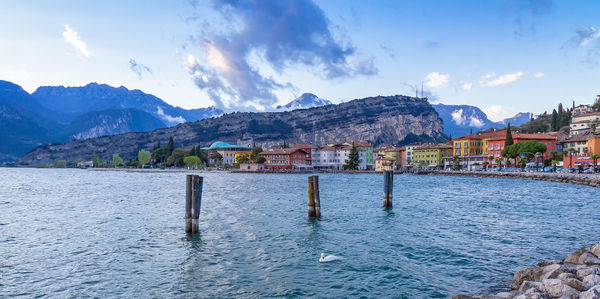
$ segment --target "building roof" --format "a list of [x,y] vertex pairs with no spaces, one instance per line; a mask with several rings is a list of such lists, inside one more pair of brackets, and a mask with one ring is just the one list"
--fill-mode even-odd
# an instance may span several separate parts
[[378,152],[396,152],[405,151],[406,149],[407,148],[390,147],[386,148],[382,148],[375,150]]
[[426,149],[452,149],[453,147],[452,145],[448,144],[427,144],[429,145],[424,145],[415,149],[415,150]]
[[261,152],[259,155],[268,155],[272,154],[289,155],[297,151],[301,151],[305,153],[306,154],[308,154],[308,152],[302,149],[298,148],[278,148],[276,149],[272,149]]
[[291,145],[290,148],[294,148],[311,149],[317,149],[318,147],[313,145],[307,144],[293,144],[295,145]]
[[349,144],[353,145],[357,147],[374,147],[370,144],[365,142],[359,141],[348,141],[347,144]]
[[[549,134],[541,133],[513,133],[512,137],[514,138],[512,139],[516,139],[541,140],[556,140],[557,138],[558,137]],[[490,140],[501,140],[506,138],[503,135],[502,137],[498,136],[500,137],[487,138]]]
[[589,116],[600,116],[600,112],[590,112],[586,113],[578,114],[579,115],[572,117],[575,118],[581,118]]
[[587,134],[578,134],[576,135],[575,135],[563,138],[559,138],[558,141],[560,143],[565,143],[576,142],[587,141],[593,135]]
[[230,144],[226,142],[221,141],[217,141],[213,143],[208,147],[204,147],[201,149],[206,150],[208,150],[224,148],[232,148],[249,149],[249,147],[247,146],[234,144]]

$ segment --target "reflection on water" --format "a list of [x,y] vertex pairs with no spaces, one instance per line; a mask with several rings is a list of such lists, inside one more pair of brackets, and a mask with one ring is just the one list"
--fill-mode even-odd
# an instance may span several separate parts
[[[24,296],[79,297],[91,296],[114,297],[361,297],[395,297],[418,298],[445,297],[458,293],[487,293],[499,291],[509,285],[514,271],[542,260],[563,258],[575,249],[598,241],[599,235],[591,228],[600,225],[598,190],[591,187],[546,182],[494,179],[400,175],[395,178],[393,208],[382,208],[381,175],[320,174],[321,219],[308,219],[307,214],[307,174],[296,175],[204,173],[200,234],[188,235],[184,232],[185,173],[138,173],[40,169],[0,169],[0,297]],[[321,252],[343,257],[341,262],[322,264],[317,261]]]

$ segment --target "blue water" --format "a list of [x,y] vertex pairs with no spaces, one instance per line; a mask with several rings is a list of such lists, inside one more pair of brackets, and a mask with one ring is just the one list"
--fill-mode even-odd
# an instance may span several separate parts
[[[320,221],[307,219],[307,175],[204,173],[200,234],[188,237],[184,232],[185,173],[140,173],[69,170],[0,168],[0,297],[80,297],[84,296],[105,297],[373,297],[425,298],[450,296],[457,293],[486,293],[503,291],[511,283],[513,271],[547,259],[560,259],[579,248],[599,241],[600,189],[568,184],[508,179],[397,175],[394,180],[394,208],[389,210],[382,209],[382,176],[369,174],[320,174],[322,217]],[[324,264],[317,263],[321,252],[342,256],[342,261]]]

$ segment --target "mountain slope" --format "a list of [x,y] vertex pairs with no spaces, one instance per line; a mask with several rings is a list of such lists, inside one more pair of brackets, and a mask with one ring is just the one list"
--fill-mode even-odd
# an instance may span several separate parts
[[502,125],[505,126],[509,123],[513,126],[520,126],[530,121],[532,117],[532,113],[524,112],[526,113],[520,112],[514,116],[510,118],[507,118],[501,121],[497,122],[497,123]]
[[0,162],[15,160],[25,153],[36,147],[48,142],[50,133],[44,128],[38,125],[37,123],[26,117],[10,105],[0,101]]
[[281,105],[276,107],[277,110],[286,111],[298,109],[303,109],[328,105],[332,104],[330,101],[320,98],[315,95],[311,93],[304,93],[304,94],[285,105],[281,106]]
[[254,144],[265,147],[277,146],[284,140],[290,144],[295,143],[323,144],[351,140],[368,142],[376,145],[401,143],[409,136],[418,136],[435,140],[443,140],[443,124],[437,113],[425,99],[402,96],[380,96],[346,102],[341,104],[283,112],[243,113],[233,113],[196,122],[180,124],[176,126],[143,133],[132,133],[94,138],[60,144],[42,146],[20,158],[19,165],[34,165],[40,163],[50,163],[54,157],[71,161],[79,158],[89,159],[95,154],[107,159],[115,153],[126,159],[134,158],[140,149],[151,150],[160,142],[165,145],[170,137],[174,138],[176,146],[180,148],[198,145],[209,145],[216,141],[224,141],[241,144]]
[[503,125],[495,123],[488,119],[486,114],[478,107],[466,105],[453,105],[435,104],[437,105],[432,105],[444,122],[444,131],[446,135],[450,135],[453,137],[457,137],[466,135],[470,133],[491,128],[498,128],[503,127]]
[[95,111],[89,112],[78,117],[62,130],[60,135],[68,140],[77,139],[85,139],[100,136],[119,134],[129,132],[144,132],[153,130],[164,127],[164,123],[148,113],[135,109],[109,109],[111,110]]
[[91,83],[85,86],[79,87],[47,86],[39,87],[32,95],[42,106],[56,113],[60,122],[64,123],[68,123],[77,117],[91,111],[99,111],[113,109],[123,109],[134,108],[151,114],[165,123],[165,126],[170,126],[189,121],[194,121],[220,115],[222,111],[213,107],[188,110],[183,109],[179,107],[173,107],[154,95],[147,94],[139,90],[130,90],[122,86],[117,88],[104,84]]

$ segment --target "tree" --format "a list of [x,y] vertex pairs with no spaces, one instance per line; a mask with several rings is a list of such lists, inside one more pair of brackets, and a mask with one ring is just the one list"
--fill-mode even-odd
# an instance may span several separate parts
[[251,162],[251,154],[240,154],[236,156],[235,162],[236,164],[249,163]]
[[495,159],[496,163],[500,166],[497,167],[501,168],[502,166],[502,161],[503,159],[499,157]]
[[282,146],[281,144],[281,148],[288,148],[289,146],[285,140],[284,139]]
[[485,170],[487,171],[488,166],[490,163],[488,161],[484,161],[482,164]]
[[169,155],[167,153],[167,147],[162,147],[154,149],[151,156],[153,160],[155,160],[156,163],[160,163],[165,162]]
[[251,159],[252,160],[256,161],[259,158],[259,154],[264,150],[260,147],[253,146],[252,150]]
[[122,162],[123,161],[121,157],[117,154],[113,154],[112,158],[113,164],[114,167],[118,167]]
[[143,169],[144,165],[145,165],[149,163],[151,159],[151,153],[148,151],[144,150],[140,150],[138,153],[138,160],[142,167]]
[[505,145],[504,143],[505,149],[508,146],[513,145],[514,143],[511,130],[510,123],[507,124],[506,134]]
[[56,168],[64,168],[66,165],[66,160],[63,160],[55,159],[53,165]]
[[202,163],[202,162],[200,158],[194,155],[190,155],[192,156],[188,156],[183,159],[184,163],[187,165],[188,169],[193,168],[191,167],[198,168],[196,167]]
[[555,108],[552,113],[550,125],[551,127],[551,131],[557,131],[559,130],[558,125],[558,114]]
[[94,155],[92,159],[93,165],[93,167],[97,168],[101,166],[101,161],[99,157],[100,156]]
[[166,152],[167,157],[172,155],[173,152],[175,148],[173,137],[171,136],[167,145]]
[[171,156],[168,157],[166,162],[168,166],[170,166],[183,167],[185,163],[184,160],[185,157],[188,156],[188,152],[182,149],[174,149],[171,155]]
[[262,156],[259,156],[256,160],[257,163],[262,164],[266,163],[266,158]]
[[597,164],[597,160],[600,159],[600,154],[596,153],[597,154],[593,154],[591,157],[593,160],[594,169],[596,169]]
[[358,170],[359,164],[359,155],[358,150],[356,147],[352,146],[352,148],[349,154],[348,159],[345,164],[344,168],[347,170]]

